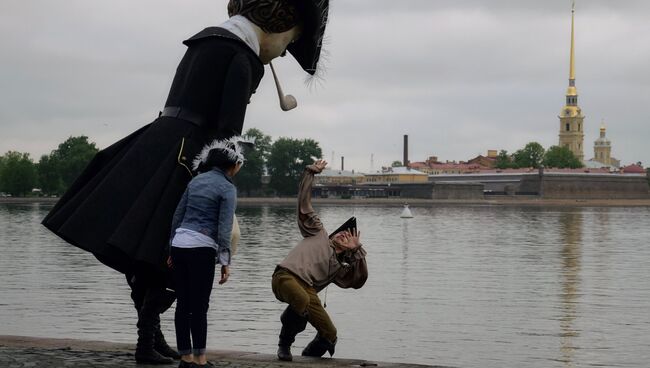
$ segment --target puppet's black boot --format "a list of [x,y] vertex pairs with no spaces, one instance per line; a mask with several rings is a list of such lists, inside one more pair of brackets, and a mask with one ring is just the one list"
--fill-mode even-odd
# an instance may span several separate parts
[[155,348],[156,333],[159,329],[159,325],[160,321],[159,316],[160,305],[157,290],[153,289],[147,289],[142,305],[138,312],[138,320],[137,324],[138,332],[138,340],[136,348],[135,357],[137,363],[150,364],[168,364],[173,363],[173,359],[161,355]]
[[153,336],[141,336],[139,330],[139,335],[138,342],[136,347],[135,358],[136,362],[140,364],[168,364],[173,363],[173,359],[164,356],[154,349]]
[[326,353],[324,352],[329,352],[331,357],[335,351],[336,339],[333,343],[317,334],[315,338],[306,346],[302,352],[302,356],[317,357],[321,357]]
[[[154,339],[154,348],[157,352],[166,357],[172,358],[177,360],[180,359],[180,354],[168,345],[160,328],[159,317],[156,325]],[[157,301],[156,303],[158,307],[158,316],[169,309],[175,300],[175,292],[160,289],[156,297]]]
[[157,352],[166,357],[174,359],[180,359],[180,354],[174,349],[169,346],[166,341],[162,333],[159,328],[158,328],[155,334],[154,344],[154,348]]
[[279,360],[286,361],[292,361],[293,357],[290,348],[294,341],[297,334],[305,330],[307,321],[307,318],[296,313],[289,305],[282,314],[280,319],[282,323],[282,328],[279,337],[278,350],[277,355]]

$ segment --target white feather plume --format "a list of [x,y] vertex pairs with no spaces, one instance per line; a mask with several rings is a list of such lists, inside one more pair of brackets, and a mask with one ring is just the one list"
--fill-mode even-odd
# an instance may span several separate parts
[[220,149],[226,152],[231,160],[239,164],[243,164],[245,160],[241,144],[247,142],[246,138],[239,136],[235,136],[225,139],[217,139],[204,146],[201,152],[194,158],[192,167],[195,172],[201,163],[206,163],[210,151],[214,149]]

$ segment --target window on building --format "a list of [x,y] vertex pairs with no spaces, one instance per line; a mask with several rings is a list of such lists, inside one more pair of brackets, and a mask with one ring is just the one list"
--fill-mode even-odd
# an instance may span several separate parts
[[570,131],[570,124],[568,123],[566,123],[565,128],[567,132]]
[[581,131],[581,125],[582,124],[578,123],[578,131]]

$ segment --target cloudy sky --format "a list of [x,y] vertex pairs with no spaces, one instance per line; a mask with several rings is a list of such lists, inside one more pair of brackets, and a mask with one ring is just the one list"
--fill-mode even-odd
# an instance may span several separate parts
[[[249,107],[245,128],[255,127],[274,137],[314,138],[320,142],[326,159],[346,157],[346,169],[369,170],[373,153],[375,169],[401,158],[402,134],[410,134],[410,157],[413,162],[434,155],[443,160],[465,160],[492,149],[515,150],[534,140],[546,147],[558,143],[559,113],[564,103],[569,67],[570,0],[403,0],[332,0],[327,49],[327,72],[321,85],[307,87],[304,73],[290,56],[276,61],[285,92],[295,95],[300,108],[287,113],[281,112],[269,69]],[[163,106],[177,64],[186,49],[180,42],[206,26],[217,25],[226,19],[225,0],[60,0],[1,0],[0,13],[0,154],[10,150],[29,152],[36,160],[71,135],[88,135],[101,149],[149,122]],[[613,147],[612,155],[627,163],[639,161],[650,165],[650,0],[578,0],[576,7],[576,82],[585,119],[585,157],[591,158],[600,123],[604,118]]]

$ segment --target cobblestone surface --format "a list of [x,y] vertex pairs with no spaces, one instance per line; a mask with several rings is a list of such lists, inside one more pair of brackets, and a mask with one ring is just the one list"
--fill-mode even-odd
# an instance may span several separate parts
[[[150,367],[169,368],[178,366],[178,362],[168,365],[151,365],[135,364],[132,345],[92,341],[6,336],[0,336],[0,367],[7,368],[47,367],[52,368],[62,367],[87,368],[95,367],[114,368],[146,368]],[[208,358],[216,367],[269,368],[289,367],[294,368],[312,367],[316,366],[320,368],[366,367],[424,368],[429,366],[407,364],[375,362],[360,360],[336,359],[320,359],[296,357],[294,362],[281,362],[273,355],[228,351],[208,351]],[[450,368],[448,367],[435,366],[439,368]]]

